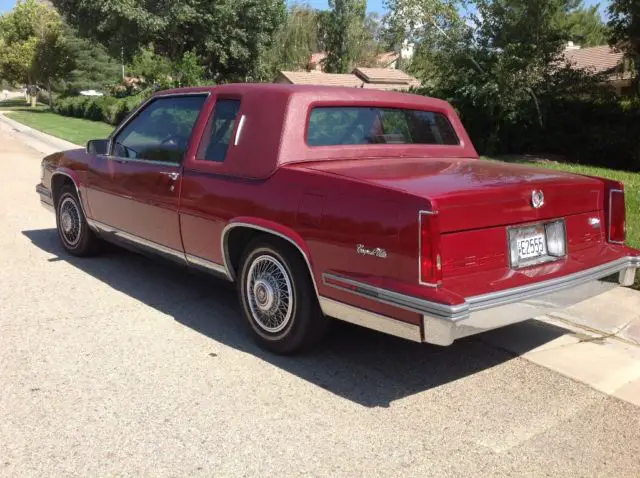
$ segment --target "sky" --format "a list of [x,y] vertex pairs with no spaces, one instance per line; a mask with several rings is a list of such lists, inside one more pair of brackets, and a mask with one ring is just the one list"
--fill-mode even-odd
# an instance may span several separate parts
[[[368,10],[371,12],[376,12],[383,13],[383,0],[368,0]],[[299,3],[308,3],[313,7],[319,9],[326,9],[328,5],[328,0],[306,0]],[[16,0],[0,0],[0,13],[6,12],[12,9],[16,2]],[[586,0],[584,4],[592,5],[596,3],[605,4],[607,0]]]
[[[384,13],[383,0],[368,0],[368,11],[373,12]],[[328,0],[300,0],[299,3],[306,3],[310,5],[314,8],[320,9],[324,9],[328,8]],[[607,0],[585,0],[584,4],[590,6],[599,3],[601,6],[600,10],[604,13],[605,8],[602,6],[607,3]],[[295,3],[291,0],[289,0],[289,3]],[[4,1],[6,0],[0,0],[0,3]]]

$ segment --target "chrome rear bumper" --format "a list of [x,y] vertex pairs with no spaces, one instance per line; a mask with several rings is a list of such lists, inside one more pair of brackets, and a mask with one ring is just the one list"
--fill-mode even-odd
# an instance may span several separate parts
[[320,303],[324,314],[343,320],[415,341],[449,346],[457,339],[526,320],[568,307],[603,292],[616,284],[604,285],[598,280],[616,274],[621,285],[632,285],[635,277],[635,271],[640,265],[640,257],[625,257],[615,261],[559,278],[519,287],[467,298],[464,303],[456,305],[441,304],[379,288],[343,277],[330,274],[323,275],[324,284],[386,304],[421,314],[423,318],[421,326],[404,322],[321,297]]

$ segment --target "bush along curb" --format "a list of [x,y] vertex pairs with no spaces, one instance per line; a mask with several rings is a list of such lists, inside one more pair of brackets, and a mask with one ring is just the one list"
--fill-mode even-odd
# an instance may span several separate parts
[[56,101],[54,105],[54,111],[60,115],[87,119],[89,120],[105,122],[112,125],[118,125],[146,98],[141,95],[122,98],[118,98],[107,96],[98,97],[84,96],[76,96],[61,98]]

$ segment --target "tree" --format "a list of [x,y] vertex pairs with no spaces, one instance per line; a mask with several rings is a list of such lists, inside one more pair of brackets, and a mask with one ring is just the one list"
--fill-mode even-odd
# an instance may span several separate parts
[[49,96],[49,105],[53,109],[53,99],[52,82],[65,77],[72,71],[74,63],[64,37],[61,32],[61,24],[57,23],[51,23],[46,26],[44,31],[36,46],[32,68],[32,75],[46,86]]
[[611,45],[622,50],[630,64],[631,68],[634,72],[636,88],[637,93],[640,97],[640,2],[637,0],[611,0],[608,10],[609,18],[608,24],[611,29],[612,33],[610,40]]
[[524,125],[532,131],[543,131],[545,127],[545,102],[557,101],[561,98],[579,97],[586,92],[593,92],[598,79],[564,64],[561,56],[570,34],[568,26],[556,20],[570,5],[570,0],[476,0],[476,12],[467,20],[471,27],[451,15],[435,29],[441,34],[434,36],[434,29],[425,33],[424,40],[419,44],[420,60],[426,59],[427,66],[421,74],[426,93],[447,99],[459,109],[469,129],[473,131],[478,148],[486,152],[495,152],[505,149],[504,141],[524,141],[523,137],[506,133],[515,125]]
[[439,39],[444,32],[451,32],[452,28],[457,28],[463,23],[459,12],[470,2],[466,0],[385,0],[384,3],[388,12],[389,12],[385,19],[386,41],[398,50],[404,41],[415,42],[415,43],[424,41],[426,37]]
[[94,41],[79,37],[74,30],[66,25],[64,34],[72,65],[71,71],[65,78],[65,90],[68,94],[77,95],[80,91],[92,89],[101,90],[120,81],[122,75],[121,66],[114,58],[109,55],[104,47]]
[[275,32],[274,39],[265,59],[271,74],[273,78],[279,70],[298,70],[307,67],[311,53],[320,51],[319,26],[321,14],[307,6],[303,6],[294,4],[290,9],[281,27]]
[[130,67],[131,73],[136,76],[142,77],[145,84],[155,89],[159,88],[162,89],[184,86],[194,86],[198,84],[202,81],[204,73],[204,67],[201,66],[198,58],[194,51],[186,52],[181,59],[174,61],[169,60],[167,57],[159,55],[148,49],[145,49],[135,57]]
[[274,32],[284,20],[286,12],[285,0],[159,0],[151,2],[143,0],[111,0],[102,2],[81,0],[52,0],[54,4],[72,26],[76,27],[81,35],[99,41],[116,57],[123,51],[126,59],[130,60],[144,48],[151,46],[154,52],[173,61],[181,60],[185,53],[192,51],[203,61],[209,75],[219,81],[240,80],[258,80],[265,76],[264,57],[271,43]]
[[558,18],[560,25],[568,28],[570,40],[579,45],[586,47],[603,45],[607,43],[609,35],[608,29],[599,12],[599,5],[594,5],[591,7],[585,7],[582,0],[577,0],[574,4],[569,6],[569,10],[560,14]]
[[4,77],[15,83],[44,84],[50,86],[52,81],[63,76],[68,73],[70,66],[69,57],[62,34],[62,22],[56,11],[50,7],[35,0],[27,0],[19,2],[11,12],[3,16],[0,20],[0,35],[2,39],[0,51],[0,68]]
[[329,0],[330,12],[323,17],[323,30],[324,44],[327,55],[325,62],[325,71],[335,73],[346,73],[350,71],[362,50],[362,43],[366,36],[364,25],[367,4],[366,0]]
[[174,68],[176,81],[178,87],[187,86],[196,86],[202,82],[204,77],[204,67],[201,65],[198,57],[194,50],[184,53],[182,59],[175,63]]

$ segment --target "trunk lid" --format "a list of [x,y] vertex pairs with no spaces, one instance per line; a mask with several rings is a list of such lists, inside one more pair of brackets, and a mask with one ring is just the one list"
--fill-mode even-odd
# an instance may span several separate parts
[[[442,233],[537,221],[600,210],[603,204],[603,185],[597,179],[535,167],[474,159],[448,158],[439,159],[425,158],[390,158],[380,159],[341,161],[326,161],[308,164],[304,167],[380,185],[426,199],[431,203],[432,209],[439,212],[439,226]],[[539,208],[532,207],[532,191],[543,191],[545,204]]]

